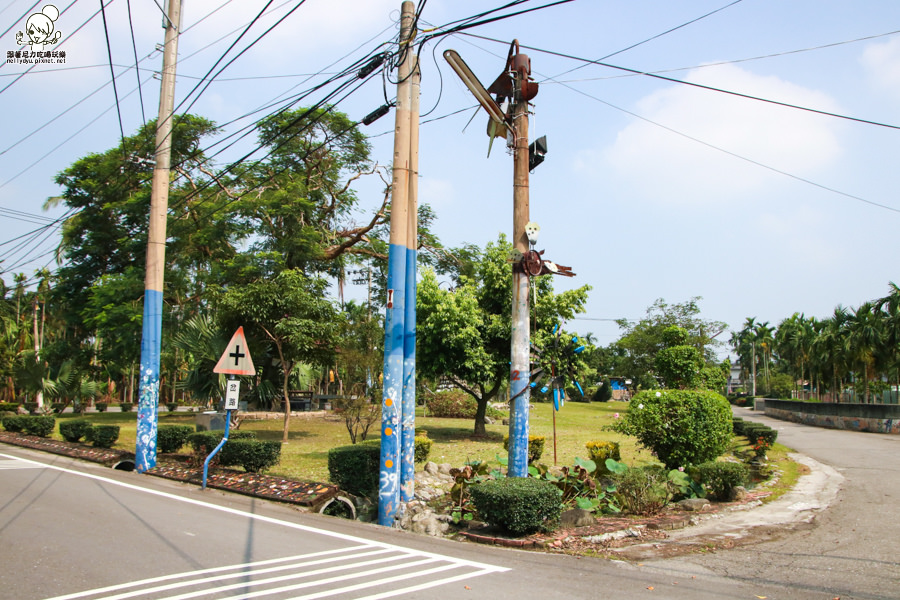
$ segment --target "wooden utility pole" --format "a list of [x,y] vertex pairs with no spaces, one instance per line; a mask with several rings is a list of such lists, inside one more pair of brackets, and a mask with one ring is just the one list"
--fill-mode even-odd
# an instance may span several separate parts
[[378,513],[378,524],[391,527],[400,503],[401,445],[404,363],[404,350],[406,307],[406,271],[409,218],[408,202],[410,181],[410,117],[413,59],[411,44],[415,11],[414,3],[408,0],[402,2],[399,51],[403,60],[399,65],[391,194],[391,214],[386,303],[380,467]]
[[135,466],[139,472],[143,472],[155,466],[159,392],[159,382],[166,230],[170,181],[170,165],[172,141],[174,97],[178,39],[181,20],[181,0],[170,0],[165,21],[166,28],[159,110],[157,124],[155,162],[152,183],[146,266],[141,357],[140,385]]

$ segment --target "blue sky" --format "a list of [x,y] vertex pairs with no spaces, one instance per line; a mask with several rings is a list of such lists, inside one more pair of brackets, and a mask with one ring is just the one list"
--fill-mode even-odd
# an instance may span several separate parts
[[[581,332],[593,331],[603,345],[618,337],[616,324],[600,319],[639,318],[657,297],[674,304],[701,295],[703,316],[738,327],[748,315],[775,324],[795,311],[826,318],[837,304],[853,306],[884,294],[897,273],[900,171],[896,166],[900,119],[900,33],[900,3],[888,1],[776,0],[657,1],[579,0],[486,25],[469,32],[501,41],[454,35],[423,47],[422,111],[428,121],[476,105],[439,54],[449,47],[458,51],[486,85],[501,72],[510,40],[519,39],[541,86],[530,127],[533,136],[547,135],[550,153],[531,178],[531,216],[542,228],[538,248],[556,262],[573,267],[577,278],[557,281],[557,289],[589,283],[593,288],[585,317],[568,325]],[[5,269],[29,273],[51,261],[57,235],[42,236],[17,250],[11,240],[62,214],[59,210],[41,211],[46,199],[59,193],[52,177],[81,156],[116,146],[120,134],[101,16],[74,33],[99,7],[97,2],[57,0],[64,65],[42,65],[16,80],[28,65],[4,64],[0,70],[3,142],[0,157],[0,252]],[[221,124],[323,79],[319,71],[335,72],[396,34],[399,0],[308,0],[277,28],[230,66],[199,98],[191,110]],[[483,244],[512,229],[512,159],[499,139],[488,159],[484,116],[473,108],[421,126],[419,201],[430,203],[438,215],[435,230],[446,245]],[[228,33],[249,23],[265,4],[262,0],[186,0],[176,98],[178,104],[238,35]],[[126,0],[115,0],[105,9],[124,130],[130,135],[142,122]],[[149,76],[161,67],[161,13],[155,2],[132,0],[131,7],[146,118],[157,114],[159,82]],[[501,5],[483,0],[428,0],[422,13],[422,27],[441,25]],[[46,4],[15,0],[0,10],[1,49],[14,51],[26,17]],[[612,65],[876,123],[862,123],[589,64],[544,51],[606,62]],[[338,106],[357,120],[385,102],[382,81],[376,77]],[[369,127],[376,160],[385,165],[391,160],[393,113]],[[277,1],[245,38],[251,40],[297,3]],[[358,187],[363,211],[374,210],[381,198],[375,178]],[[217,159],[221,165],[250,149],[249,141]]]

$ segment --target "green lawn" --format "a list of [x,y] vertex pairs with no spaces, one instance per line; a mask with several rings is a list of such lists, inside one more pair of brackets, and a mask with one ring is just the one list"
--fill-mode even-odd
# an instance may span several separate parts
[[[623,461],[629,464],[652,461],[650,453],[636,448],[634,440],[615,433],[602,430],[603,426],[612,422],[616,412],[625,412],[628,404],[617,402],[587,404],[568,402],[556,415],[556,446],[557,464],[572,464],[576,456],[587,457],[585,442],[596,440],[620,441]],[[283,447],[281,463],[267,473],[304,480],[328,481],[327,453],[330,448],[351,443],[343,421],[329,412],[325,417],[305,418],[292,418],[288,444]],[[415,428],[426,430],[433,441],[430,460],[461,466],[467,460],[488,460],[496,463],[496,455],[504,456],[503,438],[508,432],[508,426],[498,424],[486,426],[486,438],[472,438],[473,422],[469,419],[452,419],[425,417],[418,414]],[[545,450],[540,462],[554,464],[554,452],[552,404],[535,403],[531,412],[531,435],[545,435]],[[91,413],[85,417],[96,423],[116,424],[121,427],[120,438],[114,447],[134,451],[137,413],[127,413]],[[279,420],[245,421],[240,429],[256,431],[260,439],[281,440],[283,423]],[[194,424],[194,414],[183,412],[169,413],[163,410],[159,414],[159,424]],[[377,422],[370,431],[370,438],[379,435]],[[57,418],[77,418],[67,414]]]

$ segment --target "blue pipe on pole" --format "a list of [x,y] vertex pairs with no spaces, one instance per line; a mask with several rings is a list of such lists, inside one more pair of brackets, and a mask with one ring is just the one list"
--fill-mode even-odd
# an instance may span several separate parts
[[220,450],[228,440],[229,434],[230,418],[231,410],[226,410],[226,421],[223,439],[220,442],[212,452],[207,457],[204,462],[201,489],[206,489],[208,466],[211,460]]

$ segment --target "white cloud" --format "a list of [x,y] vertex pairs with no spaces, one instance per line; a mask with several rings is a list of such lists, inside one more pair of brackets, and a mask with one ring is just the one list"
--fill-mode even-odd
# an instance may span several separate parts
[[[755,193],[773,175],[771,171],[714,149],[708,145],[795,175],[809,177],[832,165],[841,153],[834,119],[789,108],[682,85],[673,85],[639,100],[635,113],[693,138],[689,139],[646,121],[636,120],[619,132],[614,143],[604,150],[602,157],[636,194],[659,202],[681,204],[721,202]],[[760,76],[731,65],[693,70],[687,78],[691,82],[783,102],[836,112],[835,103],[826,95],[771,76]]]
[[868,75],[876,87],[887,90],[896,96],[900,96],[900,39],[892,39],[886,42],[869,44],[866,48],[860,60]]

